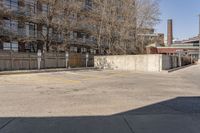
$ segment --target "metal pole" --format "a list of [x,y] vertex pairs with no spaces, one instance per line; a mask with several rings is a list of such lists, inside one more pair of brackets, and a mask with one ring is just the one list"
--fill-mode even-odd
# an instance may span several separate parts
[[200,34],[199,36],[199,62],[200,60]]
[[37,56],[37,60],[38,64],[37,62],[38,66],[38,70],[42,69],[41,68],[41,61],[42,55],[41,50],[38,50]]
[[89,53],[86,53],[86,67],[88,67],[89,55]]
[[199,36],[198,34],[199,40],[199,56],[198,61],[200,64],[200,13],[199,15]]
[[69,59],[69,54],[67,50],[65,53],[66,66],[67,69],[69,65],[69,63],[68,65]]
[[181,60],[181,51],[179,51],[179,67],[183,66],[182,65]]

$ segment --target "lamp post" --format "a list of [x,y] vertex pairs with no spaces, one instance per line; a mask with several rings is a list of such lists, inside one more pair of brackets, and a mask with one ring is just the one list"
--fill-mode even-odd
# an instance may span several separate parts
[[198,36],[199,40],[199,51],[198,62],[200,65],[200,13],[199,15],[199,32]]

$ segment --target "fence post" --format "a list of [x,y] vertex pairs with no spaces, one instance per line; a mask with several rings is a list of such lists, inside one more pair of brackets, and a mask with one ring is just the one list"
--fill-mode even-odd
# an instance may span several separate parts
[[38,50],[37,57],[38,66],[38,70],[42,69],[41,68],[41,57],[42,55],[41,50]]
[[68,51],[66,51],[65,54],[66,68],[68,68],[69,55]]
[[43,66],[45,70],[46,68],[46,63],[47,55],[46,57],[46,52],[47,51],[43,52]]
[[86,53],[86,67],[88,67],[89,55],[89,53]]
[[59,56],[58,58],[59,55],[57,51],[56,52],[56,67],[59,68]]
[[29,70],[31,70],[31,54],[29,52]]
[[181,60],[181,51],[179,51],[179,67],[183,66],[182,65]]
[[13,53],[14,52],[10,51],[10,56],[11,66],[11,70],[13,70]]

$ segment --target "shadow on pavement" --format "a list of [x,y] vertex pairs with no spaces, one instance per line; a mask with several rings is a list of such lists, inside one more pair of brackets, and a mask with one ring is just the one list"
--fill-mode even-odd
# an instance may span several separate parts
[[177,97],[177,98],[136,109],[121,113],[108,116],[94,116],[64,117],[32,117],[0,118],[0,133],[200,133],[200,97]]

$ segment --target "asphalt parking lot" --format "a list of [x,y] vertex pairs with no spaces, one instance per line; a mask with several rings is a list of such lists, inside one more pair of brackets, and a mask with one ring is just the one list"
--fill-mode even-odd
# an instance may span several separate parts
[[0,76],[0,133],[36,133],[52,132],[60,133],[64,132],[77,133],[81,132],[90,133],[119,133],[123,132],[138,133],[155,133],[159,132],[166,133],[198,133],[200,130],[200,106],[200,81],[199,77],[200,73],[200,66],[193,66],[171,73],[149,73],[137,72],[115,71],[99,71],[95,70],[87,71],[75,71],[35,74],[8,75]]

